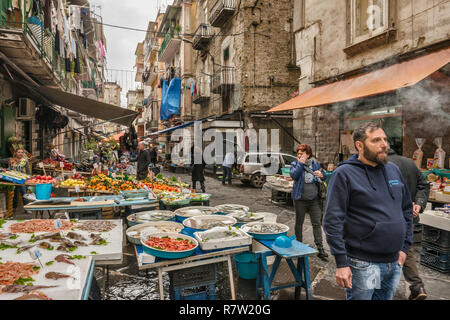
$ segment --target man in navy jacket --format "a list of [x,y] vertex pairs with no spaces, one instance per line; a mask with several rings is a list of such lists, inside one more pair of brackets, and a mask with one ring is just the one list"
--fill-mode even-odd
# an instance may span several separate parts
[[388,146],[386,134],[377,123],[366,123],[354,130],[353,139],[358,152],[336,169],[328,185],[324,224],[324,230],[331,252],[336,261],[336,282],[346,289],[347,300],[392,300],[401,276],[401,271],[412,240],[412,202],[409,192],[398,167],[392,163],[388,163]]

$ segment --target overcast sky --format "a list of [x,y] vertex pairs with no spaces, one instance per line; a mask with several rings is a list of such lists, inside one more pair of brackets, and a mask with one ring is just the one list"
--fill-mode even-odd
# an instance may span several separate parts
[[[145,36],[145,32],[128,30],[106,26],[103,26],[107,44],[107,69],[111,70],[108,74],[109,80],[119,82],[122,87],[122,106],[127,105],[123,102],[127,89],[134,89],[134,75],[128,72],[113,71],[112,69],[133,71],[135,63],[135,50],[138,42],[144,41]],[[173,2],[173,0],[90,0],[91,9],[103,17],[103,23],[131,28],[146,30],[149,22],[155,20],[158,9],[158,5],[164,6]],[[101,6],[101,8],[97,7],[94,10],[94,6]]]

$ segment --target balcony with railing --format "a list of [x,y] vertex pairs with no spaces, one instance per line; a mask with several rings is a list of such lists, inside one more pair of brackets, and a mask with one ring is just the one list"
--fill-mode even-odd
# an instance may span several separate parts
[[[22,16],[23,9],[15,9],[12,11],[0,11],[0,51],[5,55],[26,73],[38,80],[41,84],[54,87],[63,86],[66,76],[64,65],[61,68],[60,58],[55,50],[55,37],[49,30],[44,28],[42,15],[27,17]],[[18,0],[19,7],[24,8],[27,2],[24,0]]]
[[159,51],[158,58],[160,62],[170,63],[179,49],[181,44],[181,39],[177,34],[176,36],[175,32],[171,26],[166,32],[166,34],[163,42]]
[[194,34],[193,41],[193,49],[196,50],[204,50],[209,43],[211,39],[211,27],[205,23],[201,23],[197,28]]
[[211,89],[213,93],[222,94],[231,89],[234,87],[234,67],[221,67],[219,71],[215,73],[214,74],[212,78],[212,84]]
[[236,0],[217,0],[211,10],[210,15],[209,21],[212,27],[222,27],[234,14],[236,10]]
[[142,76],[142,83],[145,85],[151,85],[157,79],[158,75],[158,69],[157,65],[153,65],[147,70],[145,70]]
[[206,76],[202,77],[198,77],[197,79],[192,102],[195,104],[201,104],[209,101],[210,99],[210,80],[209,76]]

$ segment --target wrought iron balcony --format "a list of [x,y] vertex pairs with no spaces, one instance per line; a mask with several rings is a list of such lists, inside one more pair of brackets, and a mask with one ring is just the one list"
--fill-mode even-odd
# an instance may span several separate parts
[[212,86],[211,88],[213,93],[223,94],[224,93],[228,90],[234,87],[234,67],[222,67],[218,72],[214,73],[212,80]]
[[210,17],[210,21],[211,26],[216,27],[222,27],[235,12],[236,8],[236,0],[217,0],[217,1],[211,10]]
[[211,39],[211,28],[208,24],[201,23],[197,28],[194,34],[193,41],[193,49],[196,50],[204,50],[210,41]]
[[167,29],[167,33],[159,51],[158,58],[159,61],[162,62],[169,63],[173,58],[179,49],[182,40],[179,36],[175,34],[172,28]]

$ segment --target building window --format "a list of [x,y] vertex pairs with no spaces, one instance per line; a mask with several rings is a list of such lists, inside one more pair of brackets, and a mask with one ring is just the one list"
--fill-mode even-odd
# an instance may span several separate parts
[[385,31],[388,26],[388,0],[351,0],[351,23],[352,31],[351,33],[352,43],[360,42],[375,36]]
[[224,48],[223,55],[223,59],[226,65],[227,65],[226,63],[228,62],[230,55],[230,50],[229,45],[225,50]]

